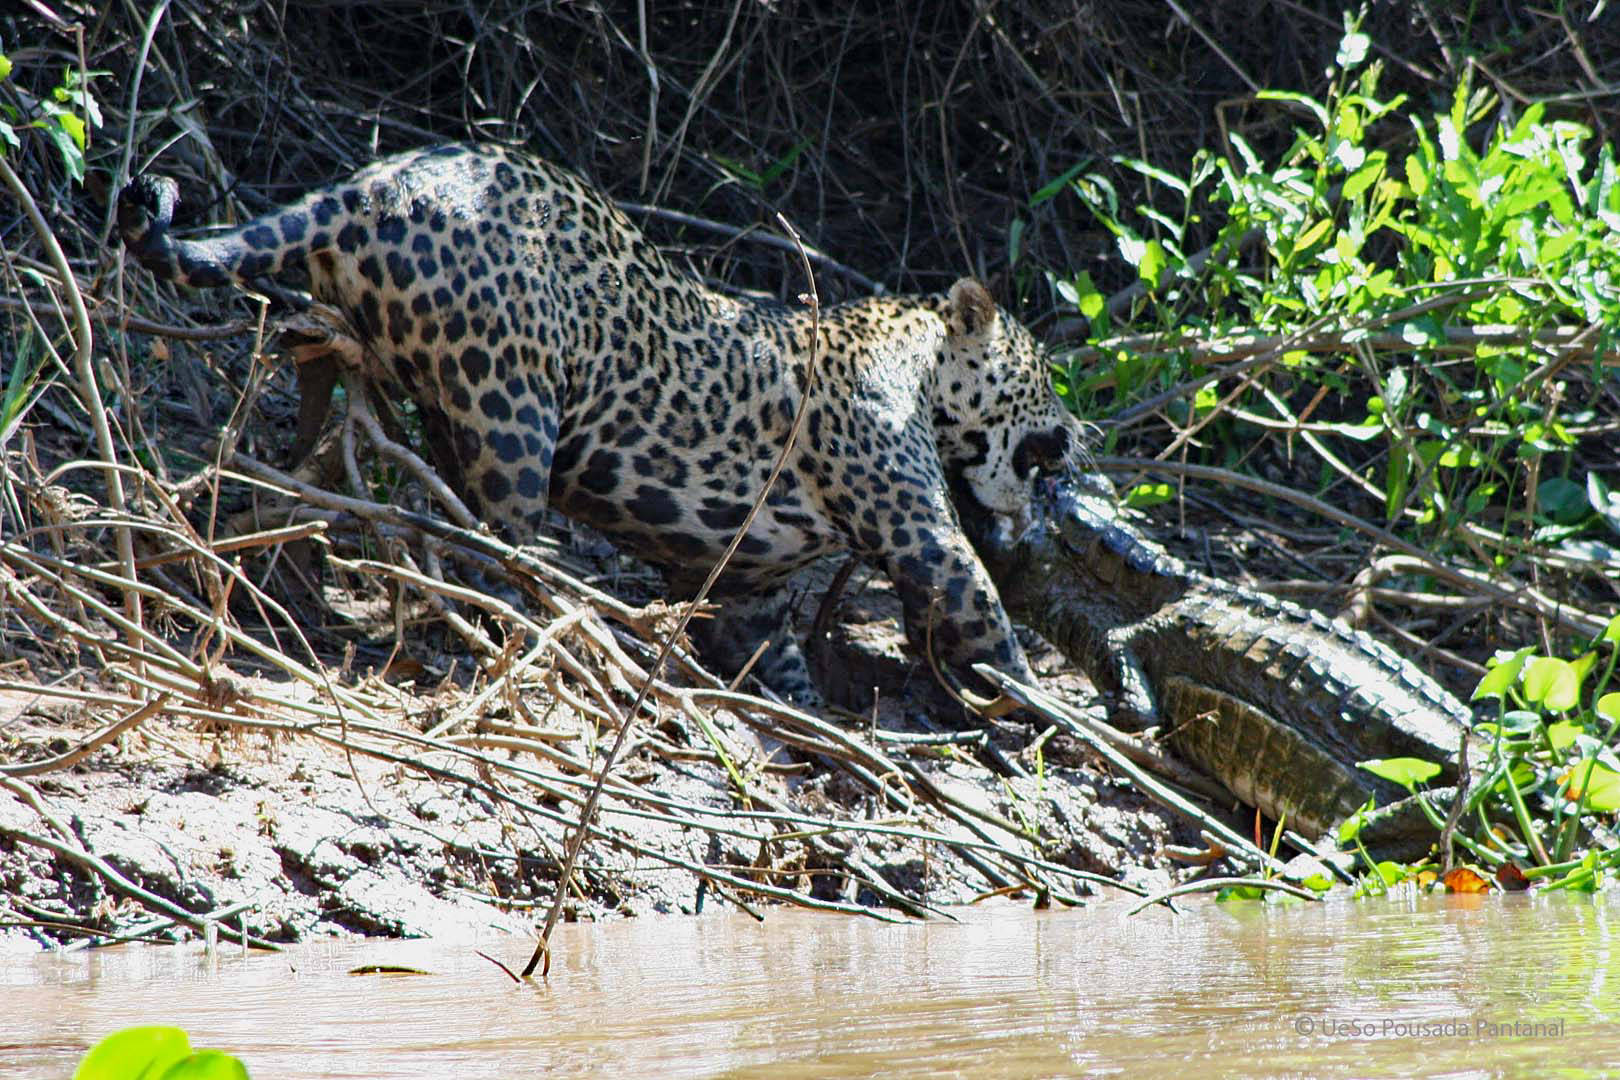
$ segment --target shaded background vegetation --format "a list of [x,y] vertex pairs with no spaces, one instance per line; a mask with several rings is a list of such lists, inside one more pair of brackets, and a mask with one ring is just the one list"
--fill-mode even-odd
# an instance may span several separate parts
[[[962,2],[933,4],[665,3],[174,2],[156,27],[134,117],[124,113],[148,4],[51,5],[84,27],[88,65],[109,74],[94,87],[119,122],[93,135],[92,166],[111,171],[131,120],[138,164],[161,152],[166,171],[190,170],[214,188],[185,187],[194,219],[218,221],[232,201],[253,212],[347,172],[381,153],[450,137],[516,141],[579,170],[618,198],[669,206],[737,226],[769,225],[778,210],[814,245],[891,290],[931,290],[968,271],[1007,285],[1010,224],[1028,218],[1022,253],[1039,266],[1084,269],[1116,287],[1130,281],[1108,234],[1070,199],[1029,207],[1030,196],[1076,166],[1113,174],[1122,191],[1145,194],[1143,179],[1110,163],[1122,153],[1179,171],[1198,147],[1219,151],[1232,130],[1263,151],[1288,146],[1297,115],[1284,105],[1253,99],[1263,87],[1322,95],[1343,28],[1341,4],[1292,2],[1134,3]],[[1368,4],[1363,25],[1385,70],[1384,89],[1442,109],[1467,73],[1498,88],[1505,113],[1545,98],[1610,142],[1620,120],[1620,19],[1599,4]],[[0,23],[17,68],[8,96],[46,95],[79,52],[72,35],[35,16],[14,14]],[[744,244],[716,258],[703,246],[703,268],[739,286],[783,294],[795,288],[793,262]],[[1027,316],[1038,324],[1053,310],[1054,297],[1033,289]],[[712,246],[716,237],[688,230],[665,233],[669,242]],[[822,283],[833,299],[860,289],[834,274]],[[64,212],[77,197],[58,187]]]

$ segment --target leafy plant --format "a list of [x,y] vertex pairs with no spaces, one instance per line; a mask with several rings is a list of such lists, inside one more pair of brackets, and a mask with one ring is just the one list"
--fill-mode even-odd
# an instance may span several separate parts
[[[1318,493],[1346,487],[1382,507],[1385,527],[1439,555],[1503,570],[1547,548],[1581,566],[1620,563],[1620,495],[1575,458],[1582,428],[1600,428],[1590,394],[1567,392],[1569,374],[1604,380],[1598,364],[1620,341],[1620,176],[1613,148],[1536,102],[1522,108],[1466,81],[1445,101],[1425,107],[1381,92],[1368,41],[1349,17],[1324,95],[1263,91],[1253,101],[1300,118],[1286,149],[1265,155],[1233,128],[1221,153],[1201,152],[1181,175],[1135,158],[1114,161],[1145,179],[1149,199],[1130,206],[1106,176],[1076,167],[1035,194],[1032,204],[1073,195],[1107,231],[1136,283],[1110,301],[1085,271],[1047,274],[1056,297],[1088,320],[1089,340],[1064,358],[1056,382],[1070,406],[1090,420],[1131,413],[1144,401],[1168,413],[1180,446],[1193,440],[1218,464],[1237,467],[1269,430],[1316,455]],[[1610,690],[1620,632],[1619,618],[1567,658],[1524,650],[1498,659],[1474,696],[1502,703],[1497,721],[1484,726],[1491,754],[1470,793],[1453,841],[1477,867],[1443,880],[1452,889],[1482,888],[1489,872],[1515,887],[1536,880],[1561,888],[1591,888],[1620,863],[1612,816],[1620,807],[1620,695]],[[1364,851],[1366,894],[1405,880],[1441,881],[1433,868],[1375,861]],[[1363,766],[1419,795],[1439,766],[1397,758]],[[1125,500],[1142,507],[1171,496],[1163,483],[1138,485]],[[1341,842],[1359,845],[1354,818]],[[1244,379],[1219,384],[1240,363]],[[1105,438],[1119,439],[1121,426],[1104,424]],[[1423,800],[1437,830],[1444,817]]]
[[28,412],[49,386],[39,383],[45,362],[45,350],[38,345],[31,327],[26,327],[19,337],[4,386],[0,388],[0,452],[4,449]]
[[[1274,353],[1273,376],[1221,398],[1212,384],[1168,405],[1177,424],[1197,424],[1234,461],[1252,447],[1254,425],[1295,431],[1322,459],[1322,484],[1346,481],[1382,501],[1388,521],[1416,529],[1439,548],[1482,517],[1506,530],[1518,522],[1536,543],[1605,536],[1616,506],[1609,494],[1572,475],[1572,426],[1591,417],[1588,403],[1564,395],[1556,377],[1577,355],[1556,351],[1579,330],[1598,357],[1613,346],[1620,320],[1620,175],[1612,146],[1590,147],[1592,133],[1532,103],[1507,124],[1493,90],[1461,84],[1445,112],[1422,115],[1402,96],[1379,96],[1380,65],[1366,62],[1365,38],[1347,24],[1331,86],[1321,102],[1299,93],[1263,92],[1256,99],[1306,118],[1286,152],[1266,161],[1237,130],[1227,133],[1227,154],[1199,153],[1184,177],[1132,158],[1115,161],[1147,178],[1158,204],[1126,207],[1106,176],[1079,174],[1038,199],[1070,190],[1113,236],[1120,256],[1135,269],[1141,293],[1118,324],[1088,273],[1050,274],[1056,295],[1090,321],[1091,337],[1059,374],[1060,391],[1080,414],[1095,419],[1167,387],[1204,378],[1228,358]],[[1204,252],[1189,252],[1189,239],[1209,214],[1221,220],[1214,243]],[[1327,394],[1363,415],[1315,422]]]
[[[82,77],[77,69],[66,67],[60,82],[49,97],[36,100],[30,114],[25,114],[12,104],[0,102],[0,153],[6,145],[18,150],[21,144],[17,128],[38,129],[56,148],[66,170],[75,182],[82,182],[84,177],[87,128],[101,126],[103,114],[88,87],[89,80],[109,74],[103,71],[91,72]],[[10,58],[0,51],[0,80],[8,79],[13,69]]]
[[248,1080],[248,1071],[237,1058],[216,1050],[192,1051],[187,1033],[177,1027],[143,1026],[125,1029],[108,1036],[91,1048],[73,1074],[73,1080]]
[[[1620,866],[1620,837],[1613,828],[1613,816],[1620,811],[1620,763],[1612,744],[1620,728],[1620,692],[1610,690],[1620,654],[1620,618],[1617,614],[1585,653],[1573,660],[1537,655],[1531,647],[1500,655],[1475,689],[1473,699],[1497,701],[1497,719],[1476,728],[1490,742],[1487,759],[1478,765],[1454,839],[1480,865],[1492,869],[1505,887],[1522,888],[1538,880],[1547,888],[1594,890]],[[1364,769],[1400,783],[1419,795],[1421,807],[1438,830],[1444,823],[1441,812],[1425,800],[1416,787],[1437,775],[1440,766],[1410,758],[1361,763]],[[1341,842],[1355,843],[1374,874],[1363,891],[1378,892],[1402,880],[1434,881],[1422,867],[1373,862],[1359,846],[1356,818],[1341,829]],[[1441,882],[1449,888],[1480,891],[1474,875]],[[1589,689],[1588,680],[1601,667]]]

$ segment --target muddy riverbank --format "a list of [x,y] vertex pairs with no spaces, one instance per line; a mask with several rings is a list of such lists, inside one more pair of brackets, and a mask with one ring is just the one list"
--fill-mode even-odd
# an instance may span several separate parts
[[[11,772],[0,789],[0,897],[9,945],[23,948],[138,934],[165,939],[198,935],[199,919],[218,921],[222,933],[284,943],[328,935],[457,936],[488,930],[528,934],[552,898],[567,826],[613,732],[529,685],[455,731],[435,730],[469,695],[453,685],[427,690],[374,677],[351,679],[353,692],[377,706],[388,728],[357,716],[274,723],[227,711],[210,720],[167,709],[67,765],[56,764],[133,705],[115,698],[74,701],[62,687],[0,690],[0,757]],[[894,624],[859,601],[834,650],[845,672],[889,681],[862,721],[848,715],[828,721],[844,756],[803,752],[742,709],[712,709],[712,732],[668,707],[647,722],[619,767],[564,911],[581,919],[800,903],[904,916],[993,894],[1071,902],[1101,891],[1091,875],[1155,889],[1176,873],[1159,851],[1186,829],[1103,769],[1078,742],[1014,719],[976,728],[947,713],[905,660]],[[239,697],[315,707],[315,694],[247,677],[235,684]],[[1048,652],[1036,652],[1050,683],[1081,699],[1088,689]],[[861,746],[893,773],[880,779],[855,759]],[[879,609],[886,600],[880,583],[864,593]]]

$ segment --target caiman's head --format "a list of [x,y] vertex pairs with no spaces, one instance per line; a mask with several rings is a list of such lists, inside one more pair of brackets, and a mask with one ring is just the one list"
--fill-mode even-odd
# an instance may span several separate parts
[[939,363],[934,425],[941,455],[958,497],[965,489],[982,508],[1002,514],[1020,515],[1029,508],[1039,478],[1083,474],[1084,458],[1083,426],[1062,404],[1053,389],[1048,359],[1029,332],[1011,315],[998,307],[981,283],[963,278],[952,287],[943,307],[948,337]]

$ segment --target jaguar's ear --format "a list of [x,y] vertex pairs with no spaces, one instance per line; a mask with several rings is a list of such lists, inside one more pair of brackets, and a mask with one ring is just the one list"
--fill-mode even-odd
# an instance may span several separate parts
[[993,327],[998,315],[998,309],[988,290],[974,278],[962,278],[953,285],[949,293],[949,329],[953,336],[985,337]]

